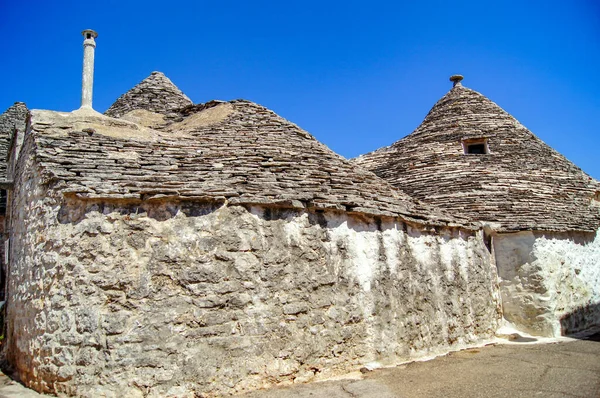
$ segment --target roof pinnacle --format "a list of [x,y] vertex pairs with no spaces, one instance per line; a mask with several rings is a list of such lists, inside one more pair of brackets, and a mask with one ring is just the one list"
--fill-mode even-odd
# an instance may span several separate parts
[[461,75],[452,75],[449,80],[453,82],[453,87],[460,86],[462,86],[461,81],[463,80],[463,76]]

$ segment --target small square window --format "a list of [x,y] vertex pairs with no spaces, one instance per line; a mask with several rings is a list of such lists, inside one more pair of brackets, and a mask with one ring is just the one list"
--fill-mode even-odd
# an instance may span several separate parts
[[485,144],[469,144],[471,145],[467,145],[467,153],[470,154],[485,154],[486,152],[485,148]]
[[464,154],[489,154],[489,150],[487,140],[487,138],[480,138],[476,139],[463,139],[462,142]]

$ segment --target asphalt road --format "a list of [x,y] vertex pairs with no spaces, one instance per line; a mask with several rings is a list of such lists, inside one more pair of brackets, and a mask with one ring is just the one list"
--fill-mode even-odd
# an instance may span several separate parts
[[425,362],[415,362],[393,368],[379,369],[367,373],[359,380],[347,380],[323,382],[255,392],[242,396],[246,398],[435,398],[500,398],[542,398],[576,397],[581,398],[600,398],[600,333],[587,339],[547,344],[496,345],[456,352]]

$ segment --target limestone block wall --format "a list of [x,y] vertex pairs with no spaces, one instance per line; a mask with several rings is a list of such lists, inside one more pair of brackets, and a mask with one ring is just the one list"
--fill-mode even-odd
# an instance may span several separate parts
[[504,317],[519,328],[535,335],[556,336],[582,331],[594,326],[600,326],[600,234],[578,232],[566,233],[538,232],[525,232],[497,235],[492,239],[499,276],[503,307]]
[[229,206],[225,203],[152,202],[129,204],[122,202],[86,202],[64,198],[59,184],[44,179],[26,154],[15,177],[21,182],[12,199],[6,355],[25,384],[39,391],[88,397],[165,397],[219,396],[279,383],[298,382],[331,376],[376,361],[384,364],[443,352],[492,337],[498,325],[499,309],[495,269],[479,232],[455,229],[432,229],[406,224],[398,220],[330,212],[318,213],[262,207]]
[[6,179],[7,173],[7,165],[6,160],[11,140],[15,130],[24,131],[28,112],[28,110],[25,104],[21,102],[16,102],[3,113],[0,116],[0,180]]

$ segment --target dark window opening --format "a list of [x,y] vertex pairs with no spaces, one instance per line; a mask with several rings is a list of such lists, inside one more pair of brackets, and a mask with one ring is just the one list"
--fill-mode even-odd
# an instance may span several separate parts
[[464,154],[489,154],[488,142],[486,137],[482,137],[480,138],[463,138],[462,143]]
[[92,38],[91,35],[92,37],[91,33],[87,33],[86,37],[87,39],[91,39]]
[[0,214],[3,215],[6,213],[7,197],[7,191],[5,190],[0,190]]
[[470,154],[486,154],[486,149],[485,144],[469,144],[471,145],[467,145],[467,153]]

